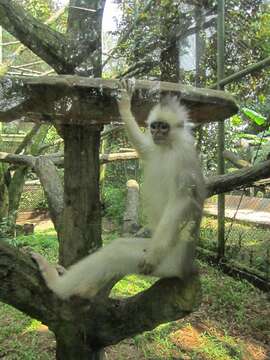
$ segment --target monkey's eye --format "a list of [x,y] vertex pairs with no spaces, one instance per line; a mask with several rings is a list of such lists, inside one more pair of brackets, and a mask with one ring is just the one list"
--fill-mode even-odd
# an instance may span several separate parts
[[168,123],[161,121],[156,121],[150,124],[150,128],[153,130],[155,130],[159,129],[164,131],[168,131],[170,127]]
[[169,128],[169,124],[162,122],[160,124],[160,129],[163,130],[168,130]]
[[154,130],[155,130],[159,127],[158,122],[154,122],[150,124],[150,128]]

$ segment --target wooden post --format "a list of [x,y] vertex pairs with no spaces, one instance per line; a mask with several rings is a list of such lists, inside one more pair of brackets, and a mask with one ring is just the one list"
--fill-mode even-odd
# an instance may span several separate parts
[[63,228],[60,235],[59,260],[61,264],[66,268],[83,257],[87,254],[92,252],[101,246],[101,219],[99,189],[99,157],[100,129],[89,126],[75,126],[65,125],[63,129],[65,147],[64,164],[65,169],[64,178],[64,195]]
[[130,233],[134,232],[134,230],[138,229],[138,222],[139,200],[139,184],[134,180],[128,180],[127,185],[127,191],[126,206],[124,215],[123,220],[123,233]]
[[[217,37],[218,35],[217,44],[217,56],[218,74],[217,72],[218,84],[224,77],[224,44],[225,40],[224,17],[224,0],[218,0],[218,16]],[[219,194],[218,197],[218,258],[221,259],[225,254],[225,194]],[[224,119],[218,123],[218,175],[224,174],[225,168],[225,164],[223,155],[225,138]],[[220,85],[218,89],[221,89]]]

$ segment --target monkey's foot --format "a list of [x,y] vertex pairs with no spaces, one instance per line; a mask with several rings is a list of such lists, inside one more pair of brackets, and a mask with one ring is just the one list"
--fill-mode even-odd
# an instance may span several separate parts
[[155,268],[156,267],[152,264],[148,262],[146,262],[145,260],[139,264],[139,270],[141,274],[147,275],[151,275],[153,272]]
[[30,254],[32,258],[37,264],[39,268],[39,269],[42,273],[45,269],[46,272],[46,268],[49,266],[50,266],[46,259],[41,255],[39,253],[31,252]]
[[33,252],[31,254],[32,259],[36,262],[41,273],[44,279],[48,286],[48,287],[52,287],[50,285],[59,277],[59,273],[56,267],[52,265],[41,255],[37,253]]
[[64,275],[67,271],[62,265],[57,264],[55,267],[57,271],[60,276]]

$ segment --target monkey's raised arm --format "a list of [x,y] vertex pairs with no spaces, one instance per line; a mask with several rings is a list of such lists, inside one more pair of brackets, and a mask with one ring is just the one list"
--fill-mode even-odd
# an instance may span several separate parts
[[121,82],[122,87],[121,89],[121,93],[118,99],[118,106],[120,115],[122,120],[125,124],[128,136],[134,147],[142,157],[147,150],[149,144],[146,136],[142,132],[139,127],[131,111],[131,100],[133,91],[132,82],[126,80]]

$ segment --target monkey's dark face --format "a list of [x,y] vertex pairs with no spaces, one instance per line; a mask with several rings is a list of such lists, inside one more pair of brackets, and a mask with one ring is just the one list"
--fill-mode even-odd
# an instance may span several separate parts
[[167,122],[161,121],[155,121],[150,124],[150,130],[153,140],[156,145],[159,145],[166,144],[168,141],[170,130],[170,126]]

